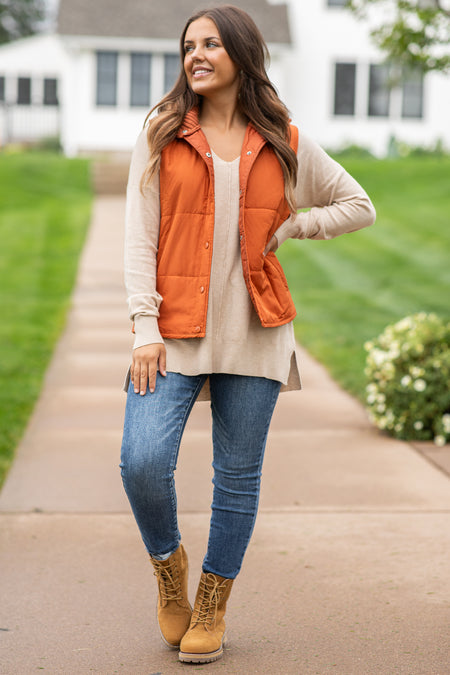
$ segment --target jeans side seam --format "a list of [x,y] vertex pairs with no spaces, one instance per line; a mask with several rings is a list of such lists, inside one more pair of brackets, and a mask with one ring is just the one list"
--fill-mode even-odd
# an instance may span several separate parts
[[181,538],[178,525],[177,508],[177,500],[175,488],[173,484],[174,478],[173,474],[174,474],[177,462],[183,434],[185,427],[193,406],[206,379],[206,377],[200,377],[199,381],[191,396],[188,400],[184,411],[184,415],[179,422],[176,439],[176,451],[172,457],[172,462],[170,466],[170,470],[172,474],[172,485],[170,491],[170,498],[171,504],[173,531],[178,531],[178,546]]

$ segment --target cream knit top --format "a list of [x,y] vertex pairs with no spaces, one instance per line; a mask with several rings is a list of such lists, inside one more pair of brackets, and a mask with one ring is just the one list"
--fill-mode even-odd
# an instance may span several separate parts
[[[282,390],[300,389],[300,380],[295,355],[295,341],[292,323],[273,328],[262,327],[247,290],[242,270],[239,239],[239,158],[227,163],[212,152],[215,178],[215,212],[213,250],[205,338],[163,339],[159,333],[157,321],[159,304],[164,300],[156,291],[156,258],[159,234],[159,181],[157,177],[142,195],[140,181],[149,156],[145,130],[138,138],[132,158],[127,191],[125,251],[125,276],[130,318],[135,321],[136,338],[134,348],[153,343],[165,343],[167,355],[167,371],[191,375],[221,373],[266,377],[282,382]],[[299,170],[296,191],[297,208],[311,208],[290,218],[275,232],[279,246],[289,237],[299,238],[328,239],[372,224],[375,217],[374,209],[366,193],[352,177],[317,145],[300,133],[298,152]],[[198,399],[208,398],[208,386],[205,386]]]

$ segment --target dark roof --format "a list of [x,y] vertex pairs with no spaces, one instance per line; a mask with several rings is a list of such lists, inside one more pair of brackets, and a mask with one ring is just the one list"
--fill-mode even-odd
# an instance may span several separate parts
[[97,36],[117,37],[178,39],[186,21],[196,10],[222,4],[233,4],[247,11],[252,17],[260,29],[266,41],[274,43],[290,43],[290,38],[288,14],[286,5],[270,5],[267,0],[219,0],[213,1],[203,0],[60,0],[58,20],[58,33],[62,35]]

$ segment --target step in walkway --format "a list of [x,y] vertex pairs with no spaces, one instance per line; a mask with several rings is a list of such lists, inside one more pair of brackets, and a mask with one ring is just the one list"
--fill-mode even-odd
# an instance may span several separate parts
[[[411,445],[384,437],[368,423],[364,409],[331,380],[324,369],[299,348],[298,356],[305,390],[282,395],[275,413],[267,449],[259,518],[243,569],[234,586],[228,612],[229,646],[221,662],[201,667],[202,673],[301,675],[449,675],[450,581],[448,562],[450,546],[450,478]],[[29,675],[39,670],[54,675],[114,675],[169,675],[190,669],[161,644],[155,618],[155,581],[121,485],[118,466],[125,397],[120,387],[128,365],[131,343],[122,282],[123,197],[97,197],[67,325],[48,372],[42,393],[0,497],[0,674]],[[211,496],[211,453],[209,404],[199,402],[194,408],[183,441],[177,473],[181,532],[190,558],[190,595],[194,596],[206,544]]]

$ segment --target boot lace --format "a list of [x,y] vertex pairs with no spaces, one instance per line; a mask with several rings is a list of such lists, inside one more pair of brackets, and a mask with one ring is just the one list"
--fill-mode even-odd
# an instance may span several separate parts
[[168,601],[175,601],[183,599],[180,577],[176,563],[169,563],[168,565],[164,565],[159,561],[153,561],[155,569],[154,574],[157,580],[160,595],[163,602]]
[[212,573],[207,573],[205,577],[201,579],[200,583],[201,597],[201,602],[195,606],[192,618],[192,622],[212,625],[215,622],[219,603],[226,589],[227,580],[220,582]]

